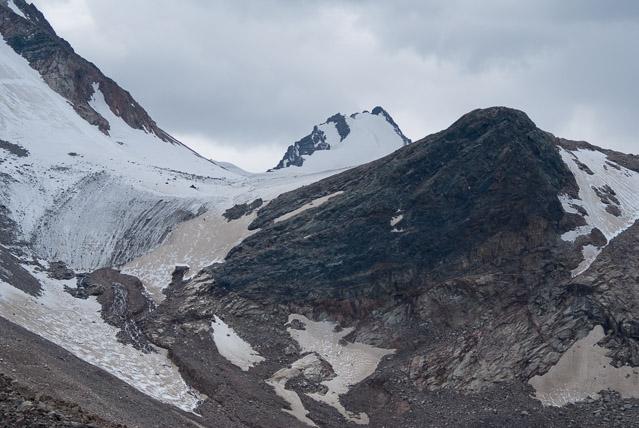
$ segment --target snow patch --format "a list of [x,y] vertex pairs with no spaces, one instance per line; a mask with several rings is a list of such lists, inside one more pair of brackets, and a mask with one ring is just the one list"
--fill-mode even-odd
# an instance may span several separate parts
[[390,226],[393,227],[398,224],[402,219],[403,221],[403,214],[401,214],[397,216],[392,218],[390,222]]
[[[580,207],[588,213],[585,217],[587,225],[579,227],[562,235],[563,240],[573,242],[580,236],[588,235],[595,227],[604,234],[608,242],[633,224],[639,217],[639,174],[610,161],[603,152],[581,149],[571,152],[562,148],[560,153],[564,162],[574,175],[579,187],[579,195],[577,200],[562,194],[559,198],[565,211],[569,213],[578,213],[576,207]],[[584,261],[572,271],[573,277],[582,273],[588,269],[605,246],[598,248],[591,246],[586,246],[583,250]],[[585,170],[584,166],[591,171],[592,175]],[[616,209],[619,215],[613,215]]]
[[611,365],[612,359],[606,356],[608,350],[597,345],[597,342],[604,338],[605,334],[602,326],[597,325],[588,336],[576,342],[547,373],[542,376],[534,376],[529,382],[536,391],[535,397],[547,406],[560,406],[584,400],[589,397],[598,398],[598,391],[609,389],[617,391],[624,398],[639,398],[639,373],[636,368],[626,366],[618,368]]
[[10,9],[15,13],[25,19],[28,19],[26,15],[22,12],[22,10],[17,7],[13,1],[14,0],[7,0],[7,4]]
[[325,142],[329,144],[332,149],[336,144],[340,143],[341,138],[337,129],[336,124],[332,122],[328,122],[320,125],[318,127],[324,134]]
[[[306,330],[299,330],[288,327],[287,331],[298,343],[304,352],[316,353],[330,363],[335,374],[333,379],[321,383],[329,389],[325,395],[318,393],[306,394],[317,401],[325,403],[333,407],[349,421],[358,424],[369,424],[368,414],[363,413],[355,414],[346,410],[339,400],[340,396],[347,393],[351,387],[373,374],[382,358],[396,351],[384,349],[361,343],[344,342],[343,338],[352,332],[354,328],[346,328],[336,332],[337,323],[326,321],[314,322],[302,315],[290,314],[288,320],[289,324],[296,320],[304,324]],[[297,394],[291,391],[283,392],[276,387],[276,392],[291,404],[293,411],[286,411],[293,414],[307,424],[306,411],[298,400]],[[270,379],[271,383],[282,385],[275,379],[283,377],[283,373],[279,371]],[[305,415],[301,419],[298,415]]]
[[42,294],[38,299],[28,295],[10,285],[0,281],[0,316],[62,347],[79,358],[104,370],[144,393],[162,402],[173,405],[185,411],[193,412],[200,400],[197,392],[188,387],[180,375],[178,370],[169,359],[165,350],[157,348],[157,353],[145,354],[128,345],[117,342],[116,335],[119,329],[104,322],[101,317],[101,307],[94,296],[86,300],[76,299],[64,291],[64,286],[75,287],[75,280],[62,281],[50,279],[45,273],[36,271],[32,266],[23,265],[41,283],[43,290]]
[[398,223],[402,221],[404,217],[402,213],[390,219],[390,225],[392,228],[391,232],[396,233],[404,232],[403,231],[403,229],[399,229],[395,227]]
[[236,332],[216,315],[211,323],[213,338],[219,353],[225,358],[244,371],[247,371],[265,359],[251,347],[251,345],[238,336]]
[[292,410],[284,409],[281,410],[292,415],[302,422],[310,426],[316,427],[317,425],[310,419],[307,416],[309,412],[305,408],[300,398],[296,392],[286,389],[286,383],[291,379],[298,377],[306,370],[313,367],[317,364],[321,364],[319,357],[315,353],[307,355],[296,361],[288,367],[280,370],[265,382],[274,388],[277,395],[281,397],[290,404]]
[[340,195],[345,192],[341,191],[336,192],[331,194],[320,198],[315,199],[299,208],[295,210],[281,216],[275,219],[273,223],[278,223],[289,219],[309,209],[317,207],[323,204],[333,197]]
[[257,214],[244,216],[229,223],[217,210],[212,210],[193,219],[180,224],[172,231],[163,244],[150,253],[136,258],[122,267],[122,272],[139,278],[156,303],[160,303],[164,298],[163,290],[170,284],[173,271],[177,265],[187,265],[190,269],[190,278],[202,269],[214,263],[222,263],[229,251],[247,237],[255,232],[247,229]]
[[582,252],[584,259],[578,266],[578,267],[572,270],[572,276],[575,277],[586,271],[601,252],[602,248],[591,245],[587,245],[583,247]]

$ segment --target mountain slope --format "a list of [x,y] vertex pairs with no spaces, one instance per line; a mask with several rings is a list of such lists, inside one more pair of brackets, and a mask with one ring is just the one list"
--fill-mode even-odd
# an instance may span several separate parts
[[[334,409],[353,422],[358,411],[367,413],[376,427],[391,424],[398,405],[404,406],[406,420],[427,421],[430,407],[402,401],[402,396],[431,401],[433,392],[445,387],[477,394],[510,394],[537,375],[544,375],[579,341],[603,325],[606,349],[613,357],[611,366],[639,365],[637,322],[633,314],[636,304],[636,250],[629,244],[635,240],[639,207],[631,190],[639,187],[636,157],[609,152],[607,156],[590,145],[562,140],[538,129],[524,113],[500,107],[470,112],[446,130],[419,141],[384,158],[283,195],[261,208],[251,227],[257,231],[230,252],[223,263],[216,264],[187,283],[172,287],[149,327],[154,341],[170,348],[184,371],[199,374],[194,381],[205,394],[221,380],[209,376],[213,363],[189,356],[214,353],[217,345],[197,334],[213,315],[223,318],[267,359],[249,371],[259,381],[282,368],[307,364],[294,320],[306,317],[317,322],[335,322],[349,331],[346,340],[396,352],[385,358],[372,376],[340,397]],[[339,416],[313,401],[315,391],[329,381],[294,375],[282,396],[304,398],[301,405],[292,397],[287,399],[300,423],[339,426]],[[581,400],[599,391],[583,389],[577,369],[565,390],[539,389],[536,395],[545,403]],[[639,398],[639,377],[632,373],[619,384],[599,384]],[[619,251],[619,245],[634,255],[625,268],[610,251]],[[168,327],[177,325],[181,335],[166,334]],[[590,247],[600,250],[599,257],[591,258]],[[603,257],[608,257],[604,269],[596,273]],[[530,419],[531,426],[543,425],[542,419]],[[619,274],[618,286],[605,286]],[[617,206],[606,211],[611,217],[599,218],[607,206]],[[584,177],[591,177],[596,186],[585,185]],[[597,200],[590,200],[589,192],[601,193]],[[365,397],[385,397],[378,404]],[[606,232],[612,221],[615,233]]]
[[[59,39],[35,7],[20,0],[0,0],[0,97],[0,311],[3,321],[0,366],[24,387],[17,395],[3,376],[0,410],[22,424],[27,410],[52,401],[40,394],[30,406],[23,399],[36,390],[79,405],[109,424],[221,426],[555,426],[638,426],[639,390],[639,248],[639,158],[556,137],[537,128],[523,112],[501,107],[472,111],[445,130],[410,145],[388,113],[380,108],[348,117],[335,115],[290,149],[279,171],[253,175],[202,158],[164,133],[129,95]],[[63,403],[62,410],[84,421],[83,411]],[[116,265],[123,269],[76,273]],[[602,401],[590,399],[607,388]],[[357,167],[383,153],[389,156]]]
[[[347,291],[355,285],[369,284],[372,289],[376,275],[384,279],[395,271],[413,270],[416,277],[445,277],[446,270],[457,273],[480,256],[477,246],[500,245],[491,241],[496,234],[501,240],[507,234],[517,241],[522,231],[535,228],[535,239],[543,240],[545,232],[554,237],[562,231],[563,213],[557,195],[563,192],[575,192],[576,184],[548,138],[523,116],[493,110],[464,117],[447,131],[421,143],[419,148],[408,147],[400,153],[312,186],[303,192],[282,196],[261,210],[251,228],[263,228],[229,255],[225,264],[219,268],[224,272],[246,272],[251,277],[241,280],[235,275],[228,281],[231,289],[261,285],[270,290],[274,283],[287,283],[300,294],[304,292],[303,282],[313,278],[313,293],[326,287],[343,294],[337,298],[351,297]],[[316,210],[310,210],[281,223],[270,222],[294,207],[288,201],[295,200],[298,207],[309,200],[346,189],[350,190],[335,197]],[[295,260],[296,267],[269,272],[248,271],[237,266],[250,249],[252,263],[269,260],[277,266]],[[482,128],[474,129],[479,121],[496,128],[487,134]],[[440,260],[450,260],[443,273],[438,273]],[[401,220],[391,226],[391,219],[401,216]],[[543,246],[539,241],[530,243],[531,247]],[[217,280],[226,285],[226,274]],[[551,230],[539,230],[540,224]]]
[[[247,227],[254,215],[248,208],[292,189],[328,176],[335,171],[287,174],[247,174],[238,169],[204,159],[163,132],[128,94],[91,64],[76,55],[67,43],[59,39],[35,7],[19,0],[1,0],[0,5],[0,30],[5,40],[0,43],[0,316],[58,346],[153,398],[187,413],[197,410],[205,412],[211,420],[204,425],[214,426],[221,411],[185,382],[186,373],[180,373],[165,350],[148,344],[143,328],[167,286],[180,281],[190,266],[194,274],[206,265],[224,258],[229,249],[251,233]],[[57,398],[66,399],[68,371],[54,373],[62,390]],[[124,271],[139,275],[143,282],[114,270],[99,270],[90,274],[83,272],[123,265]],[[104,381],[94,389],[98,395],[102,386],[111,389],[113,381]],[[288,417],[278,414],[273,417],[285,425]],[[19,332],[20,340],[32,340],[29,334]],[[29,373],[21,375],[20,381],[32,381]],[[16,354],[8,346],[1,351]]]
[[370,112],[355,113],[348,117],[338,113],[323,123],[314,127],[313,132],[290,146],[283,158],[273,170],[278,170],[293,167],[298,167],[305,172],[312,172],[348,168],[366,163],[384,156],[411,142],[402,132],[389,114],[382,107],[377,107]]
[[37,8],[23,0],[2,0],[7,6],[0,8],[0,30],[4,39],[17,53],[26,58],[31,66],[40,73],[46,83],[56,92],[69,101],[76,112],[89,123],[97,126],[104,134],[109,134],[112,125],[107,117],[95,109],[90,103],[97,85],[103,94],[110,111],[132,128],[144,131],[155,135],[164,141],[178,144],[180,143],[158,127],[141,106],[133,99],[129,93],[121,88],[112,80],[104,75],[96,66],[77,55],[69,44],[58,36]]
[[[206,201],[194,187],[216,189],[219,182],[226,180],[241,182],[244,178],[231,173],[198,156],[185,147],[164,142],[155,135],[131,128],[108,110],[101,90],[97,89],[89,104],[110,119],[112,137],[108,137],[78,116],[63,98],[53,92],[27,63],[2,42],[0,46],[0,77],[3,81],[0,124],[3,158],[0,168],[4,185],[0,191],[4,205],[10,217],[21,229],[18,234],[22,241],[31,242],[44,259],[59,258],[79,268],[93,268],[114,261],[113,257],[122,251],[125,259],[133,255],[116,246],[122,245],[126,226],[114,227],[108,221],[116,221],[121,224],[141,224],[136,232],[143,240],[133,254],[157,244],[167,229],[176,222],[193,216],[206,207]],[[146,215],[164,197],[166,223],[155,224],[154,230],[143,228]],[[99,198],[105,205],[94,204],[82,209],[90,197]],[[85,252],[89,258],[83,261],[70,252]],[[106,246],[101,253],[87,252],[87,248],[100,248]],[[85,241],[77,245],[68,245],[77,240]]]

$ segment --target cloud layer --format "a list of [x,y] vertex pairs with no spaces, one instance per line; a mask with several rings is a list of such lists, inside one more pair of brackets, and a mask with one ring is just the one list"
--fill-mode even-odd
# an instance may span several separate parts
[[133,94],[161,126],[214,159],[231,161],[252,170],[263,170],[276,164],[287,145],[307,134],[313,126],[338,111],[347,114],[381,105],[387,109],[410,138],[417,139],[447,127],[458,117],[474,108],[503,105],[525,110],[540,127],[566,138],[584,139],[601,146],[629,152],[639,153],[639,57],[635,43],[639,38],[639,3],[632,0],[582,0],[513,2],[506,0],[452,0],[447,2],[414,0],[327,1],[247,0],[237,1],[169,0],[31,0],[44,12],[58,33],[86,57]]

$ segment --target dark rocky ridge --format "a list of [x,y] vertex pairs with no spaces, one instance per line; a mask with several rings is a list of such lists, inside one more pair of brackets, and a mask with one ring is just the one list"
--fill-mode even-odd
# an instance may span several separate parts
[[237,204],[232,207],[228,209],[223,213],[223,217],[226,218],[229,222],[240,218],[243,216],[252,214],[255,210],[262,206],[263,202],[262,198],[259,198],[250,203]]
[[0,32],[5,41],[19,54],[26,58],[31,66],[41,74],[45,82],[56,92],[68,100],[79,115],[93,125],[98,126],[101,131],[107,134],[110,128],[108,121],[91,108],[88,102],[94,93],[93,84],[98,83],[112,112],[123,119],[130,127],[155,134],[164,141],[174,144],[182,144],[158,127],[158,126],[128,92],[118,86],[116,82],[106,76],[93,64],[79,56],[68,43],[57,35],[44,16],[33,4],[29,4],[24,0],[14,0],[14,4],[29,18],[25,19],[16,14],[7,6],[5,1],[0,1]]
[[377,106],[370,112],[375,115],[379,115],[385,118],[387,122],[389,122],[400,136],[404,142],[405,145],[411,144],[411,140],[405,136],[397,124],[390,115],[387,111],[380,106]]
[[[240,293],[249,287],[254,298],[260,289],[265,291],[258,299],[329,300],[351,298],[361,295],[378,296],[427,283],[427,278],[434,281],[446,280],[451,274],[475,273],[497,268],[517,273],[524,260],[514,261],[498,254],[505,243],[516,253],[532,259],[565,260],[563,248],[553,255],[552,247],[561,246],[558,235],[573,227],[577,219],[565,215],[556,195],[563,193],[576,194],[576,182],[561,159],[551,136],[539,130],[523,113],[501,108],[469,113],[447,130],[418,142],[380,160],[281,196],[262,209],[250,228],[261,230],[230,252],[224,264],[215,268],[215,277],[218,285]],[[275,225],[271,220],[313,199],[336,192],[345,191],[323,205]],[[393,234],[390,220],[400,214],[404,217],[396,226],[404,231]],[[274,269],[254,269],[261,265],[278,267]]]
[[350,133],[350,128],[347,123],[344,115],[338,113],[333,116],[327,119],[326,123],[334,123],[340,137],[340,142],[344,140]]
[[310,134],[288,147],[287,151],[282,159],[274,169],[276,170],[291,166],[302,166],[304,160],[301,156],[313,154],[316,150],[330,150],[330,144],[326,142],[326,135],[316,125]]
[[38,296],[41,294],[42,288],[38,280],[31,275],[28,271],[21,266],[22,262],[13,255],[10,251],[0,244],[0,281],[13,285],[22,291],[33,296]]
[[[380,160],[282,195],[261,209],[251,227],[259,230],[229,253],[225,263],[211,266],[192,280],[171,286],[165,301],[149,318],[145,328],[153,342],[166,347],[187,378],[204,393],[238,406],[236,416],[249,426],[255,421],[254,409],[229,397],[228,385],[237,389],[237,396],[262,394],[257,389],[235,381],[234,367],[220,358],[206,328],[214,315],[221,316],[267,359],[247,373],[257,384],[299,357],[294,342],[283,328],[290,313],[300,313],[314,319],[331,319],[356,328],[347,339],[398,350],[382,362],[376,373],[354,388],[342,401],[353,412],[365,411],[371,416],[371,426],[602,426],[632,426],[635,402],[605,395],[604,402],[591,401],[564,408],[545,408],[531,398],[527,381],[534,375],[545,373],[575,341],[586,336],[595,325],[603,325],[607,335],[601,343],[609,348],[616,364],[639,365],[639,322],[633,315],[638,304],[635,290],[639,283],[639,223],[613,240],[585,274],[573,279],[571,273],[581,259],[581,244],[562,241],[561,234],[583,223],[583,215],[566,214],[556,196],[564,193],[577,197],[576,182],[557,151],[572,144],[538,129],[524,113],[506,108],[494,108],[470,112],[446,130],[423,139]],[[310,417],[321,426],[344,426],[344,420],[336,412],[301,395]],[[276,224],[273,220],[317,198],[343,192],[321,205]],[[402,232],[393,232],[389,220],[404,215],[394,227]],[[589,239],[600,240],[604,237],[596,230]],[[618,159],[633,160],[618,153]]]

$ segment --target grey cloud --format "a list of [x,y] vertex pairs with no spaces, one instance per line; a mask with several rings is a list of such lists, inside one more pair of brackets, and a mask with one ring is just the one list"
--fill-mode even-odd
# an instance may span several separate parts
[[[553,132],[570,131],[572,138],[607,138],[593,144],[622,144],[614,148],[637,152],[630,142],[637,141],[639,109],[636,93],[639,64],[635,43],[639,38],[639,2],[582,0],[513,2],[504,0],[470,1],[353,1],[216,1],[84,0],[95,22],[91,28],[62,35],[137,98],[165,130],[181,134],[197,134],[248,150],[254,145],[279,143],[282,148],[306,134],[314,124],[339,111],[348,113],[381,105],[388,109],[408,135],[415,139],[450,125],[458,116],[474,108],[500,104],[523,109],[540,125]],[[578,126],[585,116],[597,118],[584,126]]]

